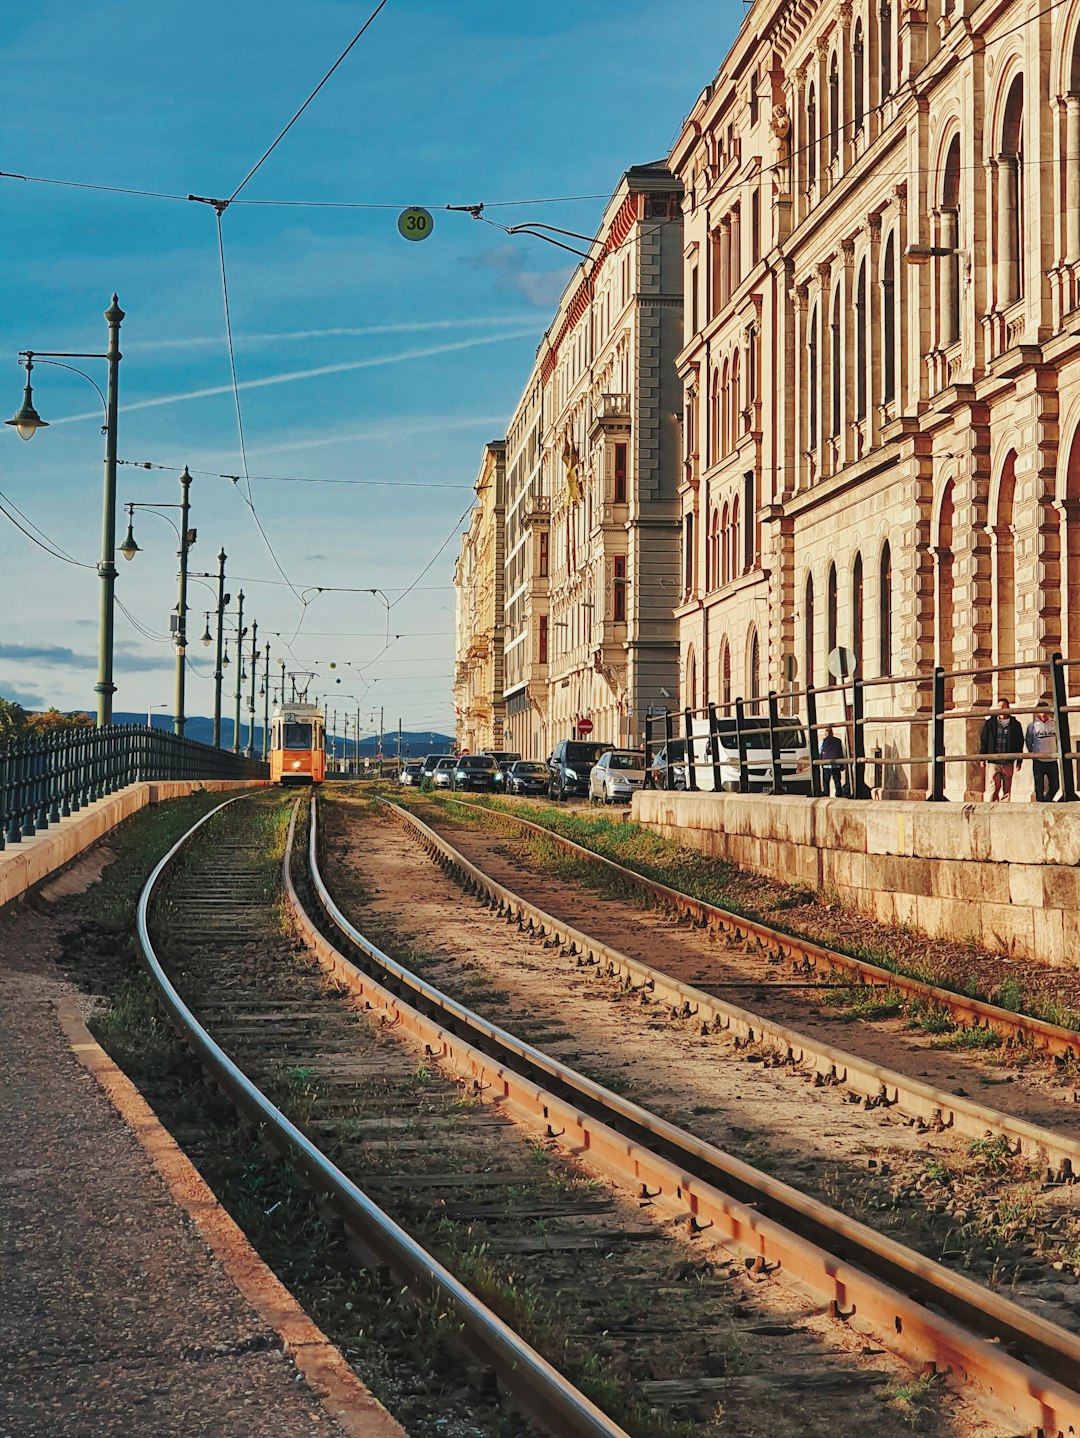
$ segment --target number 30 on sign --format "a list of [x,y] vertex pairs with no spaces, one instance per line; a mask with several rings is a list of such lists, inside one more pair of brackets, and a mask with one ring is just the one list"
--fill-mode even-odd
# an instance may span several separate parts
[[399,216],[397,226],[400,234],[408,240],[419,241],[427,238],[433,232],[433,219],[431,215],[426,209],[419,207],[411,207],[404,210]]

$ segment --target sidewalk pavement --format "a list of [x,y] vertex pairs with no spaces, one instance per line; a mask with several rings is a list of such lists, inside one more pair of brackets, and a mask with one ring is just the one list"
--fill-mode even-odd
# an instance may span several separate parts
[[[247,1302],[160,1175],[133,1132],[74,1053],[57,1015],[58,1002],[77,1028],[82,996],[63,980],[48,957],[49,934],[33,913],[12,906],[0,914],[0,1347],[0,1438],[164,1438],[182,1434],[186,1438],[289,1438],[306,1434],[402,1435],[402,1431],[357,1381],[337,1353],[296,1309],[243,1241],[235,1241],[230,1270],[257,1268],[275,1299],[259,1313]],[[189,1210],[208,1209],[218,1226],[229,1221],[147,1110],[138,1120],[139,1131],[156,1130],[159,1148],[171,1149],[197,1195]],[[281,1312],[291,1312],[290,1345],[305,1370],[331,1397],[323,1407],[285,1349]],[[115,1069],[112,1090],[126,1086],[134,1106],[142,1102]],[[111,1066],[95,1045],[83,1057]],[[309,1344],[317,1357],[304,1363]]]

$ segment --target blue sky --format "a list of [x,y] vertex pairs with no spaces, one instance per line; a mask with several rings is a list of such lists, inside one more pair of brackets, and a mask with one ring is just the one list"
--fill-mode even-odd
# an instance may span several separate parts
[[[12,414],[21,399],[20,349],[101,351],[112,290],[125,310],[118,452],[122,459],[192,469],[193,569],[211,571],[224,545],[232,589],[289,667],[318,670],[330,703],[415,729],[452,728],[453,564],[484,441],[502,434],[569,270],[559,250],[440,208],[483,201],[497,224],[540,221],[590,233],[625,167],[665,156],[684,115],[717,68],[744,12],[742,3],[639,0],[392,0],[222,220],[252,500],[281,567],[294,587],[380,588],[387,597],[321,593],[303,609],[265,546],[235,475],[242,471],[225,336],[215,213],[205,205],[0,178],[0,408]],[[7,19],[0,76],[0,169],[22,175],[217,198],[231,193],[370,12],[367,0],[244,0],[147,5],[144,0],[46,0]],[[49,558],[0,515],[0,693],[34,706],[93,707],[99,586],[95,572]],[[84,379],[42,365],[34,371],[36,407],[51,424],[29,444],[0,429],[0,493],[74,559],[94,566],[100,545],[102,450],[96,395]],[[117,613],[117,710],[171,703],[173,656],[165,637],[175,596],[175,537],[160,516],[141,514],[135,528],[143,553],[120,569],[117,594],[141,628]],[[121,467],[118,500],[176,503],[176,473]],[[424,203],[435,213],[435,234],[416,245],[396,235],[398,209]],[[212,681],[189,674],[188,712],[211,712]],[[196,583],[190,596],[197,638],[213,595]],[[206,651],[196,644],[191,659],[207,673]],[[557,205],[538,201],[565,196],[600,196]],[[449,540],[412,593],[403,593]],[[85,366],[104,386],[104,364]]]

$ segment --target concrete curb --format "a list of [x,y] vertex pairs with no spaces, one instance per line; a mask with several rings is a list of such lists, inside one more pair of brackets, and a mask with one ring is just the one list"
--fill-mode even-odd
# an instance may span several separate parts
[[143,782],[130,785],[99,801],[33,837],[0,851],[0,908],[23,895],[26,891],[64,866],[108,832],[143,807],[199,791],[220,792],[263,786],[270,781],[193,780],[180,781]]
[[186,1212],[203,1240],[239,1292],[269,1327],[279,1334],[285,1348],[326,1413],[349,1438],[409,1438],[405,1431],[358,1379],[339,1350],[315,1324],[257,1254],[189,1160],[124,1073],[113,1062],[88,1030],[73,998],[55,1000],[60,1027],[78,1061],[91,1074],[144,1151],[175,1202]]

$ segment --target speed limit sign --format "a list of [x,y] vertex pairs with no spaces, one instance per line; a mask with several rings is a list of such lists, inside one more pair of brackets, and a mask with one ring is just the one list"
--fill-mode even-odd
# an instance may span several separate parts
[[421,207],[411,207],[404,210],[399,216],[397,226],[400,234],[408,240],[419,241],[427,238],[433,232],[433,217],[427,210]]

